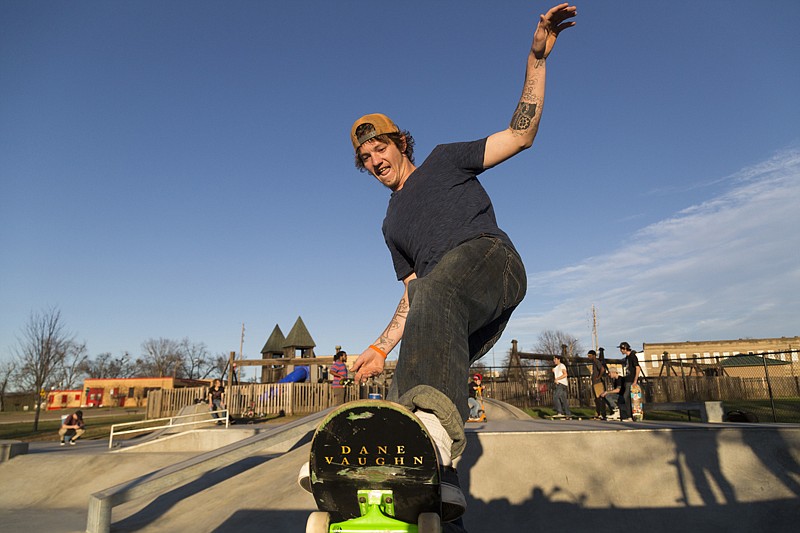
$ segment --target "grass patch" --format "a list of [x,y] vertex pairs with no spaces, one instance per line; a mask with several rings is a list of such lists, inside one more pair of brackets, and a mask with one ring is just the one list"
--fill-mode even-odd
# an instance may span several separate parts
[[[685,411],[681,412],[673,411],[647,411],[645,414],[645,420],[673,422],[678,421],[690,421]],[[542,419],[552,416],[557,412],[554,409],[545,407],[531,407],[522,409],[533,418]],[[575,408],[571,407],[571,411],[574,418],[579,417],[585,419],[589,419],[595,416],[595,412],[594,408],[577,407]],[[699,413],[694,412],[691,421],[696,422],[700,421]]]
[[[723,401],[723,406],[725,413],[735,410],[755,414],[759,422],[766,423],[800,423],[800,399],[796,398],[774,399],[775,414],[773,419],[772,405],[769,400],[751,400]],[[700,411],[691,411],[691,419],[685,411],[671,411],[645,410],[645,420],[671,422],[701,422]],[[555,414],[555,410],[548,407],[531,407],[522,409],[533,418],[544,419]],[[593,408],[576,407],[571,409],[574,417],[592,418],[595,412]]]
[[[37,431],[33,432],[33,414],[31,413],[28,420],[16,422],[0,423],[0,436],[0,440],[16,440],[26,442],[55,441],[59,439],[58,434],[61,424],[60,419],[40,420]],[[86,431],[80,438],[85,440],[109,439],[111,425],[145,420],[145,414],[132,414],[124,412],[109,412],[109,413],[85,418],[86,426]],[[281,416],[276,414],[271,414],[257,419],[235,418],[231,420],[232,424],[240,425],[257,424],[270,424],[279,425],[299,419],[306,415]],[[115,440],[123,440],[140,437],[143,433],[134,433],[125,435],[115,436]],[[11,413],[0,413],[0,422],[5,418],[10,418]],[[164,424],[163,421],[154,424],[159,425]],[[97,410],[92,414],[98,414]]]
[[755,414],[758,418],[759,422],[770,423],[774,422],[783,423],[800,423],[800,399],[796,398],[774,399],[774,418],[772,406],[769,400],[752,400],[730,401],[723,401],[723,405],[726,412],[733,410],[738,410],[743,412]]
[[[59,439],[58,432],[61,426],[60,420],[39,420],[38,431],[33,431],[33,420],[0,424],[0,439],[16,440],[27,442],[35,442],[51,440],[55,441]],[[121,414],[117,416],[111,415],[107,417],[86,419],[86,431],[80,438],[90,440],[99,439],[108,439],[113,424],[144,420],[144,414],[135,415]]]

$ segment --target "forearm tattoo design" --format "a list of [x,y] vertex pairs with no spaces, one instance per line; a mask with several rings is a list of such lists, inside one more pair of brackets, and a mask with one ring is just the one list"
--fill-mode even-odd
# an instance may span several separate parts
[[535,116],[537,107],[536,103],[532,102],[524,102],[520,101],[516,110],[512,117],[510,124],[510,128],[515,131],[522,130],[526,130],[530,128],[532,121]]
[[393,348],[395,344],[390,336],[391,332],[401,328],[405,322],[409,309],[409,305],[405,298],[402,298],[398,305],[395,315],[383,333],[378,340],[377,345],[388,353]]
[[527,79],[523,88],[523,92],[517,108],[511,119],[510,128],[516,132],[528,130],[534,124],[534,119],[536,115],[537,105],[536,90],[539,84],[539,74],[532,72],[541,68],[545,64],[544,60],[538,60],[532,65],[533,71],[529,70]]

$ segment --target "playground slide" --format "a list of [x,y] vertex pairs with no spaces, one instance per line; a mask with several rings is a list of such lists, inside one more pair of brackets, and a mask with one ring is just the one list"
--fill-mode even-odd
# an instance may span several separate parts
[[294,371],[290,373],[285,377],[278,381],[278,383],[305,382],[309,380],[310,375],[309,366],[298,366]]

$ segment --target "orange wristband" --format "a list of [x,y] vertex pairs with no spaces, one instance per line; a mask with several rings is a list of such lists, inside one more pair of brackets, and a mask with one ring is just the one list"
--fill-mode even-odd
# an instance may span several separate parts
[[385,359],[387,358],[388,354],[376,346],[374,345],[370,345],[369,347],[378,353]]

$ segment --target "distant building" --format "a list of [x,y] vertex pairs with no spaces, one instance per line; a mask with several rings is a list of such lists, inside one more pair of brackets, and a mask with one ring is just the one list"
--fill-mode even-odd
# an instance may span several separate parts
[[148,393],[153,390],[209,386],[211,381],[205,380],[194,380],[169,377],[146,377],[142,378],[87,378],[84,382],[83,389],[65,390],[51,390],[47,395],[46,410],[69,409],[83,407],[146,407]]
[[685,374],[691,372],[694,364],[698,368],[708,368],[717,365],[729,376],[744,375],[751,376],[757,370],[762,373],[766,363],[770,375],[793,375],[800,360],[800,336],[791,337],[706,341],[693,341],[666,343],[645,343],[639,357],[640,364],[647,375],[654,376],[664,373],[665,365],[669,365],[671,371],[683,364]]
[[47,394],[46,409],[49,410],[77,408],[81,406],[82,393],[82,389],[74,389],[72,390],[52,390]]

